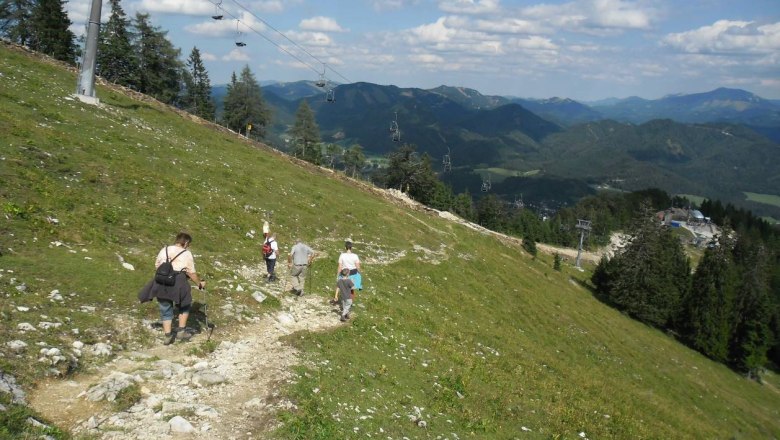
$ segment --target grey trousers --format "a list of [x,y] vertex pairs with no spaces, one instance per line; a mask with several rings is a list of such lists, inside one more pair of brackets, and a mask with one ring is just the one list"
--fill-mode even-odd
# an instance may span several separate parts
[[305,280],[308,269],[308,265],[292,265],[290,272],[292,284],[292,288],[296,290],[302,291],[304,290]]
[[350,298],[346,299],[342,299],[341,302],[342,309],[341,313],[341,317],[346,317],[350,312],[352,306],[353,300]]

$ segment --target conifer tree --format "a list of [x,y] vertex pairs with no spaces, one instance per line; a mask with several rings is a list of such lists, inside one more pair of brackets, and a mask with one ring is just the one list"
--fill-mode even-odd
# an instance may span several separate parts
[[230,128],[239,132],[246,132],[248,124],[252,124],[251,137],[262,138],[270,121],[270,113],[262,97],[261,89],[248,65],[242,69],[239,78],[233,73],[227,88],[227,93],[224,100],[223,123]]
[[73,64],[76,57],[75,35],[68,29],[71,24],[64,6],[65,1],[57,0],[37,0],[34,5],[30,19],[32,34],[30,47],[34,50],[44,53],[58,60]]
[[137,88],[139,92],[147,94],[165,103],[176,105],[180,101],[183,65],[179,59],[180,51],[166,38],[167,32],[151,24],[149,14],[137,13],[134,22],[136,32],[133,44],[138,63]]
[[690,264],[678,239],[668,230],[660,227],[654,219],[654,214],[649,204],[643,204],[629,232],[632,238],[627,246],[610,260],[602,259],[592,277],[593,282],[600,296],[638,320],[660,328],[665,328],[671,325],[679,312],[680,300],[688,293]]
[[189,112],[207,120],[213,121],[215,113],[215,106],[211,96],[211,86],[209,77],[201,58],[200,52],[197,47],[193,47],[192,51],[187,61],[188,73],[185,77],[187,89],[186,98],[184,106]]
[[111,8],[111,13],[106,24],[101,27],[97,57],[98,74],[108,81],[128,87],[134,87],[137,80],[138,69],[135,52],[131,43],[130,22],[120,4],[120,0],[109,0]]
[[12,42],[25,46],[29,46],[32,41],[32,30],[31,19],[33,7],[33,0],[4,0],[0,2],[0,35],[4,36]]
[[343,156],[344,158],[345,172],[355,178],[362,168],[365,162],[365,157],[362,146],[355,144],[345,151]]
[[[329,143],[326,147],[326,151],[327,161],[329,168],[333,169],[337,161],[343,159],[344,151],[340,145],[333,143]],[[361,154],[362,152],[362,147],[355,145],[361,148]]]
[[293,151],[294,156],[313,163],[320,164],[322,157],[320,143],[320,137],[319,128],[315,119],[314,114],[305,98],[300,104],[296,113],[296,118],[293,126],[290,131],[290,135],[293,139],[294,144]]
[[452,205],[451,209],[454,213],[467,220],[472,221],[476,219],[476,214],[475,212],[473,200],[470,193],[466,189],[466,191],[455,196]]
[[767,352],[771,344],[772,335],[770,327],[772,316],[772,307],[769,295],[768,253],[762,245],[753,243],[748,236],[742,235],[735,246],[734,257],[740,276],[734,307],[734,329],[732,333],[730,344],[730,363],[739,371],[745,372],[752,377],[758,377],[758,372],[765,364],[767,360]]
[[504,226],[505,210],[504,203],[494,194],[489,194],[479,199],[476,209],[477,213],[477,222],[484,227],[496,231],[502,231]]
[[686,342],[693,348],[712,359],[725,363],[728,359],[729,343],[732,330],[734,297],[737,279],[731,255],[732,242],[728,237],[729,232],[724,226],[724,233],[718,238],[718,245],[711,249],[707,249],[693,276],[691,290],[683,302],[679,323],[680,332]]

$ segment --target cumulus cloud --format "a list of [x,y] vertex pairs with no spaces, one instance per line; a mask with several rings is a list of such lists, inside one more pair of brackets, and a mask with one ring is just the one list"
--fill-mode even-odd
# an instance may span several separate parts
[[297,43],[303,46],[313,46],[324,47],[331,46],[335,43],[330,36],[322,32],[306,32],[290,31],[285,33],[286,36]]
[[499,0],[439,0],[439,8],[445,12],[459,14],[483,14],[495,12],[499,10]]
[[343,29],[333,18],[321,16],[318,16],[302,20],[299,25],[302,30],[324,32],[346,32],[347,30]]
[[219,58],[215,55],[211,53],[203,51],[201,53],[201,59],[204,61],[217,61]]
[[421,64],[443,64],[447,61],[443,57],[433,54],[414,54],[409,56],[410,61]]
[[649,29],[656,13],[654,10],[639,3],[620,0],[578,0],[558,5],[544,4],[529,7],[522,10],[523,15],[533,19],[538,20],[564,30],[593,34],[614,33],[630,29]]
[[222,57],[222,61],[243,61],[247,62],[250,61],[250,57],[243,51],[236,48],[232,50],[226,55]]
[[214,7],[211,2],[203,0],[141,0],[138,6],[138,10],[154,13],[164,13],[190,15],[213,15]]
[[680,33],[669,34],[662,40],[664,44],[687,53],[712,54],[732,54],[736,53],[749,54],[769,54],[780,51],[780,22],[766,25],[758,25],[753,22],[720,20],[709,26],[704,26],[697,29]]
[[483,19],[477,20],[474,24],[475,29],[486,32],[504,34],[532,34],[547,33],[551,30],[534,21],[527,20],[516,18],[499,18],[490,20]]
[[260,22],[253,16],[245,12],[238,21],[234,20],[216,20],[208,19],[208,21],[186,26],[185,30],[190,33],[200,36],[213,37],[218,37],[235,36],[239,31],[244,35],[254,34],[254,32],[262,32],[266,30],[266,26]]

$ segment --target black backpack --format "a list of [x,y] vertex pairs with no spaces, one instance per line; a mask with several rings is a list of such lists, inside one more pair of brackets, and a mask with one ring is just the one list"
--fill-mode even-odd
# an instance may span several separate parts
[[167,246],[165,247],[166,257],[166,261],[161,264],[157,269],[155,275],[155,282],[159,284],[167,286],[171,286],[175,285],[176,277],[181,271],[174,271],[172,264],[172,261],[176,259],[180,255],[186,251],[186,249],[182,251],[171,259],[169,259],[167,248]]

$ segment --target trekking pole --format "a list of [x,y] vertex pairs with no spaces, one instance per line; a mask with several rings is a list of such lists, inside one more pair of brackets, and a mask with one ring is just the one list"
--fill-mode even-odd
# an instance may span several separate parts
[[208,330],[207,342],[210,341],[211,336],[213,332],[214,327],[215,327],[213,323],[209,324],[208,320],[207,309],[207,290],[204,288],[200,289],[203,291],[204,299],[203,307],[204,319],[205,325]]

